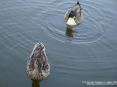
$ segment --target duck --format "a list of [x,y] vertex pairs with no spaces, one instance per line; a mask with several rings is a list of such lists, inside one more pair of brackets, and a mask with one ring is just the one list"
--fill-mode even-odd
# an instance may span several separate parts
[[31,78],[31,80],[36,81],[41,81],[47,77],[50,73],[50,65],[48,61],[48,57],[47,57],[44,44],[41,42],[39,42],[35,44],[33,49],[30,55],[30,56],[27,61],[27,67],[26,65],[27,71],[28,76]]
[[83,19],[83,15],[80,3],[79,4],[79,0],[74,6],[66,11],[64,15],[64,19],[67,25],[69,26],[73,26],[77,25],[81,23]]

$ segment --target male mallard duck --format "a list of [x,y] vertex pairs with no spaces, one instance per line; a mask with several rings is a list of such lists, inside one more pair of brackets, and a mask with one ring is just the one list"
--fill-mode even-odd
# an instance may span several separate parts
[[64,16],[64,20],[65,20],[67,25],[72,26],[74,26],[80,23],[81,23],[83,16],[82,12],[81,11],[81,6],[79,2],[76,2],[78,3],[74,5],[73,8],[69,9],[65,14]]
[[47,77],[49,75],[50,71],[50,64],[48,63],[48,59],[46,55],[45,48],[44,44],[40,43],[39,43],[35,44],[35,45],[31,54],[27,62],[27,72],[29,76],[32,80],[35,80],[38,81],[36,80],[40,81]]

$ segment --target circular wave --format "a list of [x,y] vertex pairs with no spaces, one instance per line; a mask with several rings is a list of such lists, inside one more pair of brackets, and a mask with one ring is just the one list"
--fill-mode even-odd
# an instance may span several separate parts
[[[83,23],[81,23],[78,27],[77,25],[74,29],[74,35],[73,33],[74,37],[72,39],[72,43],[74,44],[85,43],[89,43],[94,42],[100,39],[103,34],[103,28],[100,22],[100,21],[103,17],[100,13],[102,12],[97,8],[83,3],[82,6],[84,15],[84,19]],[[44,20],[40,21],[44,31],[46,32],[48,36],[52,38],[61,42],[67,42],[68,40],[65,34],[66,28],[66,24],[65,24],[63,16],[64,16],[64,11],[62,9],[54,8],[51,7],[51,11],[43,11],[43,12],[39,14],[42,15],[42,19]],[[95,14],[98,14],[97,18],[96,16],[95,18]],[[68,4],[66,3],[65,3],[66,5]],[[60,6],[62,5],[60,4],[59,4]]]

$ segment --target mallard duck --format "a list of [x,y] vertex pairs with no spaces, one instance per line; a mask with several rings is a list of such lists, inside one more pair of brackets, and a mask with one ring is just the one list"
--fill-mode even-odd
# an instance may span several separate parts
[[45,47],[43,43],[39,43],[35,44],[35,45],[29,58],[27,61],[27,72],[29,76],[32,80],[39,81],[43,80],[45,78],[49,75],[50,71],[50,64],[49,64],[47,56],[45,51]]
[[81,10],[81,6],[79,2],[76,3],[78,4],[75,4],[72,8],[67,11],[66,12],[64,16],[64,19],[67,25],[72,26],[74,26],[80,23],[81,23],[81,22],[83,18],[83,14]]

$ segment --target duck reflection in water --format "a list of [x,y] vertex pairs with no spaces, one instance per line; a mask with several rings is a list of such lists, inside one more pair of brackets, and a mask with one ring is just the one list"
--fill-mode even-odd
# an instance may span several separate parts
[[32,80],[32,87],[40,87],[40,82],[35,80]]
[[73,27],[69,26],[67,26],[66,31],[66,36],[71,37],[75,36],[74,35]]

